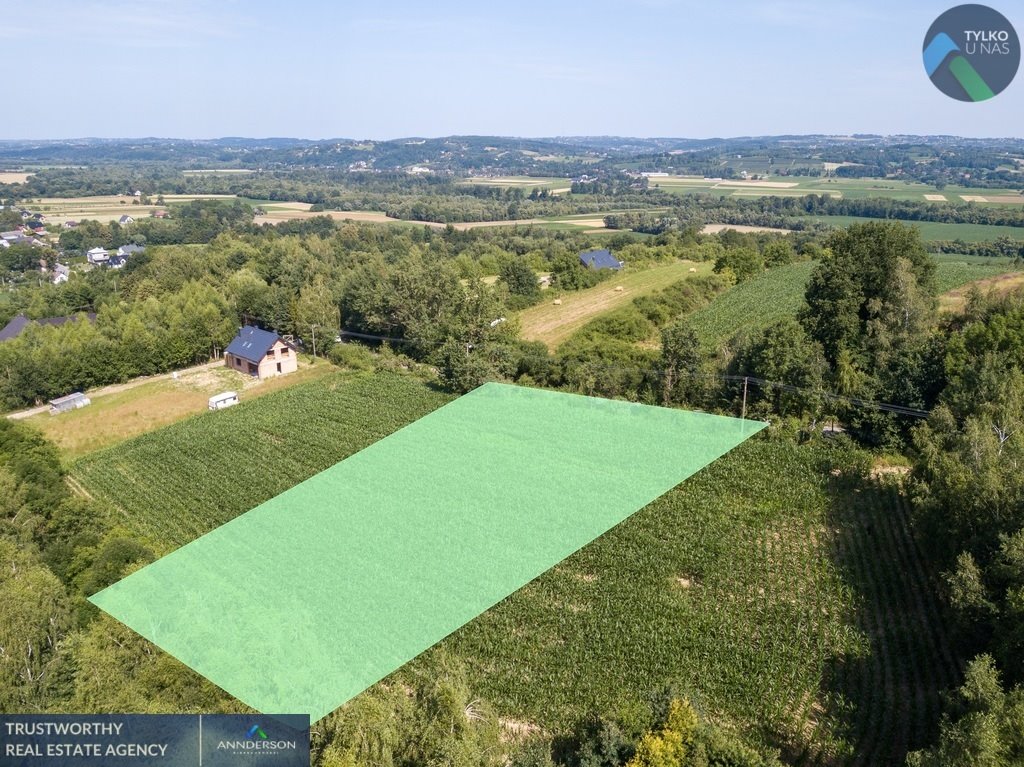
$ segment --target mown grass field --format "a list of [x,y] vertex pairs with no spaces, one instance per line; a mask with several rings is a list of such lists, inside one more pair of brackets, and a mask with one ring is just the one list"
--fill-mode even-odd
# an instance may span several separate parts
[[227,368],[222,364],[188,371],[176,378],[163,376],[155,380],[138,381],[110,387],[110,392],[89,392],[91,403],[88,407],[53,416],[46,412],[30,417],[22,422],[37,429],[60,448],[64,459],[71,460],[138,435],[170,424],[207,410],[209,396],[226,391],[237,391],[243,401],[316,379],[336,371],[335,367],[323,360],[312,366],[303,360],[294,374],[260,380]]
[[[623,712],[670,683],[689,696],[706,715],[780,747],[806,764],[897,764],[907,749],[927,743],[938,709],[938,689],[955,677],[938,608],[924,597],[922,560],[907,529],[907,506],[899,490],[866,477],[865,460],[857,454],[758,438],[745,443],[455,633],[413,662],[426,669],[458,659],[468,667],[473,690],[508,718],[562,732],[589,711]],[[124,524],[164,550],[197,536],[450,400],[416,379],[391,374],[327,378],[269,395],[221,413],[205,414],[83,458],[73,465],[72,474],[92,493],[124,512]]]
[[575,292],[568,292],[556,297],[561,301],[561,305],[554,305],[555,295],[546,296],[544,302],[520,312],[521,334],[524,339],[542,341],[553,349],[570,337],[573,333],[595,317],[628,304],[635,298],[652,293],[690,275],[690,268],[696,269],[695,274],[708,274],[713,266],[709,263],[681,261],[672,264],[656,266],[637,271],[618,274],[592,288]]
[[1024,289],[1024,272],[998,273],[994,276],[989,276],[962,283],[942,293],[939,298],[939,312],[949,313],[961,310],[966,305],[971,289],[976,287],[983,295],[992,295],[1001,296]]
[[[153,203],[148,205],[134,204],[139,198],[120,195],[62,198],[39,198],[24,202],[25,207],[34,212],[42,213],[47,217],[46,224],[62,224],[69,220],[94,220],[102,222],[116,221],[124,214],[136,219],[142,219],[159,210],[166,210],[166,205],[155,205],[156,195],[152,196]],[[166,203],[180,203],[199,199],[234,198],[234,195],[185,195],[165,194],[164,198]]]

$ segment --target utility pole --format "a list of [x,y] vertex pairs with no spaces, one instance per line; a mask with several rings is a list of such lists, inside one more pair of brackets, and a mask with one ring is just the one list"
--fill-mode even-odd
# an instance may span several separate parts
[[743,391],[742,408],[741,419],[745,420],[748,386],[748,378],[746,375],[743,380]]

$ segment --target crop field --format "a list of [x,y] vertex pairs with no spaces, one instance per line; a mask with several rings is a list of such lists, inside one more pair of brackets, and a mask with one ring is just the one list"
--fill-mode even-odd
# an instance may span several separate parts
[[[25,202],[25,207],[33,212],[43,213],[47,217],[46,224],[61,224],[69,220],[81,221],[85,219],[103,222],[117,221],[122,215],[129,215],[134,218],[146,217],[158,210],[166,210],[166,206],[133,204],[137,198],[121,195],[64,198],[40,198]],[[197,199],[227,198],[233,199],[235,195],[177,195],[169,194],[163,196],[166,202],[185,202]]]
[[692,314],[690,324],[705,345],[713,347],[725,342],[741,328],[765,327],[783,318],[795,316],[802,305],[807,282],[814,266],[813,262],[804,262],[771,269],[756,277],[735,286]]
[[696,269],[696,274],[708,274],[712,264],[681,261],[672,264],[616,275],[594,287],[582,291],[565,293],[558,297],[561,305],[554,305],[553,298],[519,313],[522,337],[528,340],[540,340],[553,349],[570,337],[574,332],[599,315],[628,304],[635,298],[654,292],[690,275],[690,268]]
[[939,296],[939,308],[941,312],[956,312],[963,308],[967,302],[970,289],[975,287],[984,295],[994,295],[1001,296],[1024,289],[1024,272],[1018,271],[1007,272],[1003,269],[1003,273],[997,273],[993,276],[979,277],[969,281],[965,281],[951,287]]
[[1006,271],[1014,269],[1013,259],[1007,258],[994,258],[987,256],[972,254],[946,253],[932,253],[932,257],[938,264],[949,263],[981,264],[998,267]]
[[[1023,205],[1024,198],[1017,189],[992,189],[957,187],[946,187],[940,194],[934,187],[919,183],[875,178],[853,179],[830,177],[772,176],[757,180],[703,178],[695,176],[664,176],[648,178],[650,187],[677,194],[707,193],[726,196],[802,196],[810,194],[824,194],[839,198],[861,198],[876,197],[923,202],[942,202],[938,198],[949,202],[960,203],[972,201],[984,206]],[[764,169],[746,169],[752,173],[763,173]]]
[[[762,328],[787,317],[795,317],[803,303],[806,286],[814,266],[813,262],[803,262],[769,270],[758,276],[735,286],[692,314],[691,324],[702,342],[709,347],[716,347],[725,342],[742,328]],[[992,258],[981,262],[968,262],[949,259],[939,259],[936,274],[936,283],[941,294],[975,281],[995,277],[1011,270],[1004,260],[994,263]]]
[[[122,522],[166,552],[192,540],[444,404],[451,397],[431,390],[413,379],[394,376],[363,377],[352,380],[343,374],[285,389],[223,411],[205,413],[86,456],[71,465],[71,474],[89,493],[112,499],[125,518]],[[226,469],[231,476],[225,480],[219,475]]]
[[[939,705],[938,688],[954,682],[955,673],[937,606],[924,597],[922,560],[909,533],[907,505],[897,486],[866,477],[859,454],[757,438],[742,445],[529,584],[413,661],[419,672],[459,659],[468,666],[472,689],[505,717],[562,732],[589,711],[623,712],[669,683],[689,695],[704,714],[782,747],[805,764],[898,764],[906,751],[929,741]],[[414,379],[381,374],[347,381],[324,380],[296,387],[221,413],[199,416],[80,460],[71,470],[88,489],[126,512],[128,522],[154,540],[197,536],[449,400]],[[205,449],[201,462],[187,449],[201,439]],[[402,683],[402,669],[388,679]]]
[[28,178],[34,174],[26,172],[0,171],[0,184],[22,184],[26,182]]
[[936,282],[939,294],[943,294],[953,290],[963,288],[969,284],[978,281],[987,281],[1002,275],[1021,274],[1014,271],[1013,267],[998,263],[974,263],[950,261],[939,262],[936,274]]
[[[489,382],[89,598],[96,604],[241,700],[263,712],[299,711],[319,720],[765,427],[761,422]],[[597,465],[613,465],[621,455],[645,453],[652,443],[676,448],[651,454],[626,473],[593,470]],[[310,613],[310,586],[328,598],[323,608]],[[262,657],[261,674],[253,676],[250,658]],[[250,594],[274,594],[274,600],[250,600]]]
[[[1024,241],[1024,228],[1020,227],[922,221],[920,222],[904,221],[905,225],[919,228],[924,241],[947,240],[962,240],[966,242],[991,241],[1004,236],[1017,240]],[[882,220],[873,218],[849,216],[808,216],[811,220],[837,227],[845,227],[851,224]]]
[[[263,202],[249,201],[254,205],[258,204],[265,212],[254,219],[257,224],[277,224],[285,221],[302,220],[320,216],[327,216],[337,221],[349,220],[403,226],[428,226],[441,229],[445,228],[447,224],[391,218],[382,211],[332,211],[312,212],[310,203],[292,202]],[[603,232],[606,228],[603,218],[608,212],[595,213],[553,218],[547,218],[462,222],[452,224],[453,228],[463,231],[479,228],[516,226],[532,226],[559,231]]]
[[465,185],[491,186],[508,188],[517,187],[527,190],[538,189],[547,189],[551,190],[560,189],[568,190],[571,186],[571,179],[565,178],[514,176],[505,177],[470,177],[458,182]]

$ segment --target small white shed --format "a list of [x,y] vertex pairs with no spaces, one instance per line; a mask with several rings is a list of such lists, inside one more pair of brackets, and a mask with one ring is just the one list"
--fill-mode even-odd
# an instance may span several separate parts
[[218,410],[233,406],[239,403],[238,394],[233,391],[228,391],[213,396],[209,398],[208,405],[210,410]]
[[54,399],[49,402],[50,406],[49,414],[54,415],[89,405],[91,401],[83,392],[76,392],[65,396]]

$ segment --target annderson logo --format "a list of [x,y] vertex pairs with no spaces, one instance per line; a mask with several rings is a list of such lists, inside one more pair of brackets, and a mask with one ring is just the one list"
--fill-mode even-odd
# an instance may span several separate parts
[[219,740],[216,747],[217,751],[225,751],[237,755],[250,755],[255,754],[272,756],[284,752],[296,751],[299,745],[296,740],[270,739],[260,724],[252,724],[247,730],[243,739],[237,740]]
[[977,4],[967,4],[952,8],[938,17],[926,34],[923,47],[923,57],[926,72],[936,87],[948,96],[962,101],[975,102],[990,99],[1005,89],[1015,77],[1020,61],[1020,42],[1015,30],[1005,16],[990,7]]

